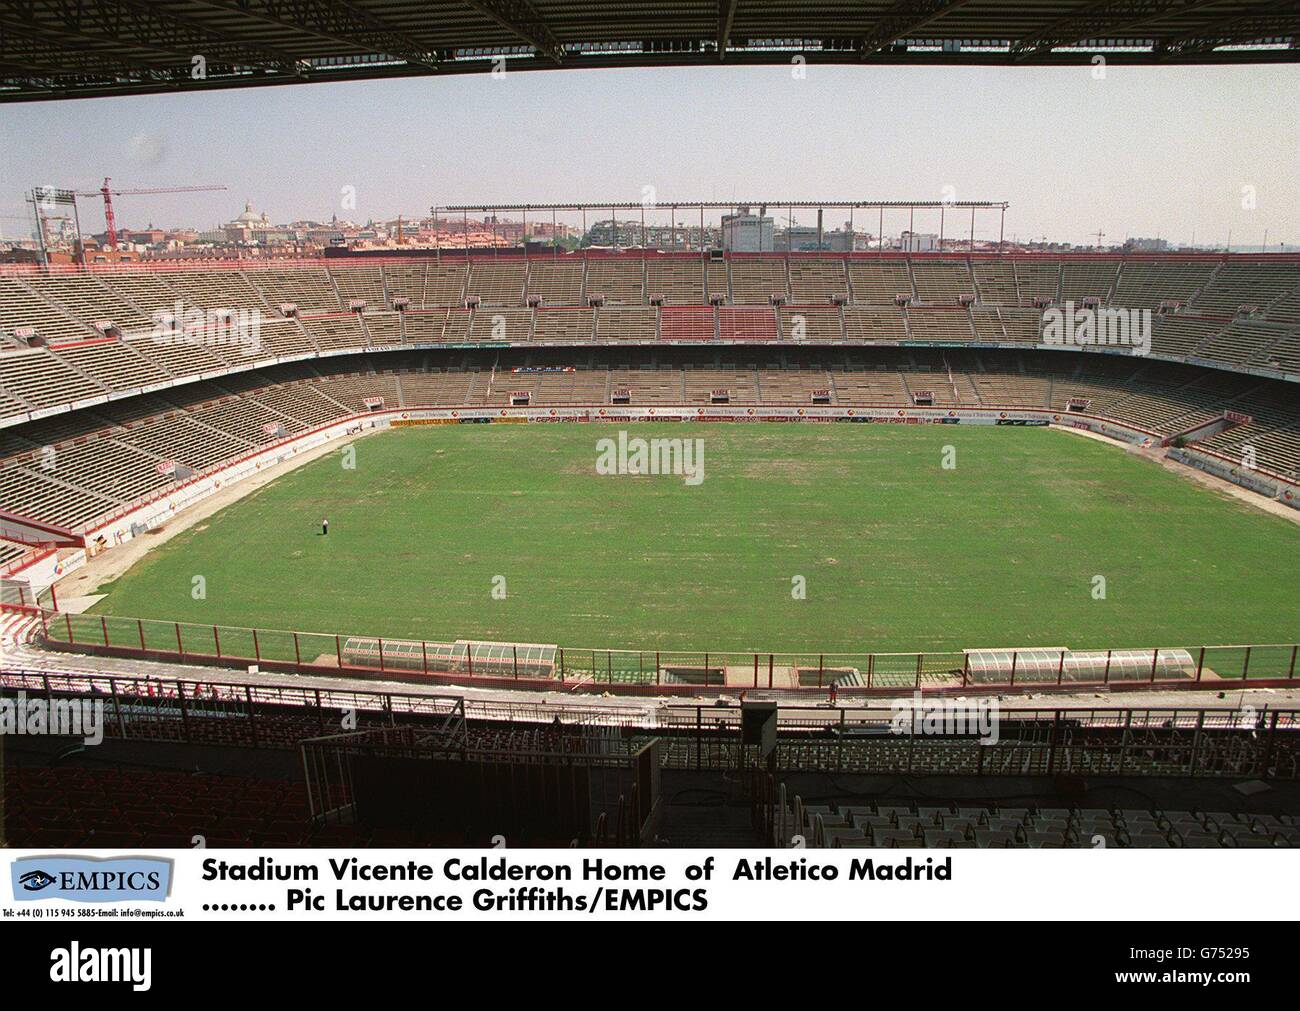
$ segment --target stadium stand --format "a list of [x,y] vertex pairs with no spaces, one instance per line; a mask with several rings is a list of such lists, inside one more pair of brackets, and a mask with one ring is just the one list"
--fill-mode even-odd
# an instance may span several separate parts
[[1219,265],[1213,262],[1197,261],[1132,261],[1122,264],[1113,302],[1127,307],[1157,309],[1162,302],[1173,301],[1186,305],[1208,282]]
[[11,277],[0,276],[0,329],[8,337],[25,328],[34,328],[36,333],[48,340],[85,338],[95,334],[91,326],[39,295],[24,283],[23,275]]
[[[808,353],[826,357],[789,363],[779,348],[660,349],[637,361],[584,363],[574,374],[558,369],[575,363],[567,350],[503,351],[497,359],[498,378],[488,399],[491,352],[429,351],[348,355],[194,383],[9,428],[0,442],[0,498],[9,510],[61,526],[77,526],[165,484],[155,466],[168,459],[201,471],[273,440],[263,427],[281,425],[287,435],[365,410],[365,399],[381,397],[388,407],[497,405],[510,390],[530,389],[533,406],[609,403],[612,389],[627,390],[630,404],[709,403],[714,389],[728,389],[730,404],[809,404],[813,390],[827,390],[834,405],[912,406],[914,391],[929,390],[937,405],[1050,407],[1065,412],[1071,397],[1088,398],[1091,411],[1168,437],[1232,409],[1254,420],[1205,440],[1205,448],[1238,457],[1243,444],[1255,445],[1260,466],[1290,476],[1300,464],[1300,411],[1288,387],[1278,381],[1153,361],[1030,351],[1021,353],[927,349],[838,349],[823,346]],[[655,325],[651,307],[616,307],[597,310],[558,309],[537,313],[538,320],[564,316],[566,326],[591,326],[593,314],[619,336]],[[772,309],[723,307],[733,329],[754,324],[733,314],[756,314],[768,328],[777,325]],[[530,380],[500,375],[518,367],[547,368],[556,376]],[[57,471],[42,470],[37,452],[49,444],[60,456]],[[25,357],[58,361],[44,349],[0,357],[0,383],[5,361]],[[526,310],[506,310],[523,326],[530,317]],[[783,328],[796,309],[788,306],[781,313]],[[959,311],[930,310],[963,319]]]
[[912,271],[917,297],[923,304],[950,306],[957,304],[958,298],[963,295],[974,296],[974,290],[972,276],[966,260],[917,259],[912,262]]
[[938,802],[873,804],[851,799],[807,806],[797,796],[783,817],[783,835],[802,834],[813,848],[1094,848],[1099,837],[1112,848],[1287,848],[1300,846],[1300,824],[1292,815],[1130,808],[1020,806]]
[[541,259],[532,261],[529,265],[527,291],[528,298],[539,298],[543,307],[574,307],[583,305],[583,264],[579,262]]
[[429,264],[423,260],[414,263],[386,264],[383,269],[385,286],[388,297],[386,305],[391,308],[395,299],[405,299],[411,308],[419,309],[424,308],[425,282]]
[[424,284],[421,304],[424,308],[447,307],[463,307],[465,303],[469,269],[468,263],[428,263]]
[[860,303],[893,305],[899,295],[915,295],[908,261],[885,259],[857,260],[851,259],[846,262],[853,303]]
[[1036,259],[1015,259],[1013,263],[1019,295],[1019,302],[1021,306],[1034,305],[1036,300],[1044,300],[1050,303],[1061,301],[1061,266],[1060,261]]
[[[5,273],[0,281],[0,425],[7,423],[3,467],[25,450],[104,430],[135,451],[122,454],[127,473],[109,477],[88,460],[85,480],[35,475],[22,506],[53,522],[81,523],[137,496],[150,483],[139,475],[138,457],[202,470],[265,442],[262,426],[283,422],[286,435],[364,406],[367,397],[395,405],[486,403],[488,363],[474,356],[454,361],[428,349],[457,343],[603,345],[605,359],[566,360],[584,373],[583,382],[543,380],[532,393],[535,403],[610,402],[614,389],[631,404],[698,403],[703,397],[692,383],[710,356],[661,353],[619,363],[608,345],[732,342],[930,344],[947,346],[946,360],[916,346],[904,359],[879,346],[869,360],[852,351],[826,360],[827,384],[793,382],[788,367],[818,369],[809,349],[790,361],[768,352],[745,358],[753,380],[735,383],[729,402],[794,404],[818,391],[824,404],[903,405],[931,385],[936,404],[1067,407],[1072,396],[1089,402],[1092,410],[1169,437],[1228,408],[1253,418],[1201,442],[1204,449],[1230,456],[1251,445],[1264,468],[1288,476],[1296,474],[1296,410],[1280,385],[1242,374],[1300,373],[1300,262],[1288,257],[1108,257],[771,254],[714,259],[691,256],[589,255],[263,265]],[[1113,305],[1154,310],[1153,355],[1218,367],[1209,374],[1094,355],[1058,357],[983,350],[969,357],[957,349],[974,344],[1038,345],[1044,305],[1091,297]],[[255,312],[255,324],[160,330],[159,317],[177,312]],[[260,389],[269,401],[240,421],[217,406],[229,395],[256,402]],[[358,351],[419,348],[415,357],[368,358]],[[73,405],[94,413],[34,420]],[[721,372],[741,363],[726,355],[711,361]],[[300,311],[282,319],[277,309],[290,301]],[[26,347],[33,330],[48,346]],[[314,366],[268,365],[310,358]],[[580,303],[596,295],[604,304],[588,309]],[[264,368],[247,380],[233,370]],[[296,412],[292,397],[311,391]],[[125,332],[98,333],[109,322]]]
[[792,306],[781,306],[778,311],[780,335],[783,340],[815,342],[841,342],[844,338],[841,308],[824,304],[810,305],[799,304]]
[[373,347],[388,347],[399,346],[404,342],[400,315],[395,313],[367,312],[361,318],[368,343]]
[[247,271],[247,278],[258,290],[267,304],[273,308],[286,304],[295,304],[301,313],[334,313],[346,308],[340,301],[331,276],[324,267],[303,266],[290,269],[268,269]]
[[1014,264],[1003,260],[976,259],[972,261],[972,272],[978,300],[982,305],[999,306],[1016,306],[1019,301]]
[[1292,262],[1246,262],[1225,262],[1195,298],[1190,301],[1190,306],[1198,315],[1229,319],[1234,317],[1243,305],[1256,305],[1262,310],[1294,293],[1300,285],[1300,264]]
[[587,299],[603,298],[606,305],[620,305],[639,306],[645,304],[645,262],[641,258],[609,257],[600,257],[587,260],[585,295]]
[[[534,320],[533,340],[539,342],[559,342],[588,343],[595,339],[595,311],[587,308],[571,307],[541,308],[535,313]],[[615,309],[606,310],[602,309],[600,314],[620,312]]]
[[735,305],[771,305],[773,296],[788,300],[790,295],[785,258],[763,258],[743,256],[733,256],[730,261],[730,278],[731,300]]
[[843,314],[845,338],[850,341],[877,340],[897,341],[907,339],[908,334],[906,322],[901,309],[891,305],[854,305],[845,307]]
[[717,324],[716,313],[713,308],[700,307],[670,306],[664,308],[660,314],[660,336],[662,340],[685,341],[708,341],[717,337]]
[[389,304],[386,292],[383,268],[378,265],[358,264],[346,266],[330,266],[329,273],[333,280],[342,308],[347,309],[354,300],[365,301],[367,309],[372,311],[385,309]]
[[726,306],[718,309],[718,334],[720,339],[729,341],[746,340],[772,341],[777,339],[777,322],[775,312],[770,308],[750,308]]
[[526,261],[517,259],[475,259],[471,261],[465,295],[466,299],[477,298],[482,306],[517,306],[524,303],[524,295],[527,282],[528,265]]
[[910,307],[904,312],[909,335],[912,340],[942,343],[972,341],[975,337],[969,310],[954,307],[933,309]]
[[10,402],[34,408],[54,407],[105,394],[106,387],[75,370],[58,355],[46,348],[0,355],[0,386]]
[[793,304],[810,305],[824,305],[836,298],[847,300],[848,294],[847,274],[844,259],[837,257],[824,259],[792,256],[789,262],[790,300]]
[[619,341],[652,342],[657,339],[657,314],[653,308],[645,307],[621,307],[617,306],[603,306],[595,311],[595,334],[598,341],[614,342]]
[[495,342],[506,341],[523,342],[531,339],[533,314],[530,310],[497,306],[482,305],[472,312],[468,335],[468,339],[474,341]]
[[205,310],[228,310],[251,307],[265,312],[272,308],[248,279],[243,272],[230,269],[215,269],[211,271],[183,270],[165,273],[165,284],[179,292],[183,300],[190,306]]
[[661,258],[648,259],[646,270],[646,290],[648,298],[660,298],[665,306],[701,306],[707,304],[704,265],[698,257],[680,258]]
[[1086,261],[1076,260],[1067,260],[1062,263],[1060,298],[1062,302],[1072,301],[1080,305],[1085,298],[1094,297],[1108,303],[1118,275],[1119,264],[1117,260]]

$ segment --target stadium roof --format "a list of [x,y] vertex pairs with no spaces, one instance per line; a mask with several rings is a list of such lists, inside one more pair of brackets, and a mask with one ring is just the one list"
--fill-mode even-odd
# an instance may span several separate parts
[[606,3],[595,0],[502,0],[498,2],[399,0],[16,0],[0,5],[0,102],[277,84],[517,69],[785,64],[801,56],[807,63],[1045,65],[1089,63],[1099,52],[1114,63],[1295,62],[1300,20],[1294,0],[742,0]]

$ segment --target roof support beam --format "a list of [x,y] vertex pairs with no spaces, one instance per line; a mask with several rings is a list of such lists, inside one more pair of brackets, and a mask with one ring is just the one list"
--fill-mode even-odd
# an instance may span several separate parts
[[[152,4],[130,0],[48,0],[38,7],[29,0],[8,4],[0,19],[7,27],[26,36],[48,41],[59,37],[118,46],[113,55],[120,68],[129,69],[132,65],[131,57],[120,54],[120,49],[149,53],[159,62],[180,61],[187,67],[194,56],[204,56],[210,63],[234,64],[296,74],[297,69],[292,58],[273,50],[239,41],[159,10]],[[135,64],[148,65],[147,61],[136,59]]]
[[719,0],[718,15],[717,52],[719,61],[725,60],[726,52],[729,45],[731,33],[738,4],[738,0]]
[[911,35],[966,4],[970,0],[899,0],[873,25],[869,34],[863,38],[859,52],[863,58],[874,55],[895,42]]
[[431,69],[438,69],[437,55],[375,16],[342,0],[194,0],[204,6],[225,11],[268,24],[364,51],[388,56]]
[[1197,31],[1185,33],[1168,40],[1160,48],[1163,54],[1182,56],[1211,51],[1221,45],[1253,41],[1261,38],[1291,36],[1293,48],[1300,37],[1300,20],[1293,0],[1279,0],[1250,13],[1226,15],[1209,23]]
[[1083,11],[1055,21],[1034,34],[1014,41],[1011,47],[1013,59],[1018,62],[1050,51],[1057,46],[1073,46],[1091,39],[1122,38],[1125,34],[1175,17],[1188,15],[1204,8],[1219,5],[1224,0],[1102,0]]
[[536,50],[559,63],[564,59],[564,47],[553,34],[540,13],[526,0],[466,0],[467,5],[533,46]]

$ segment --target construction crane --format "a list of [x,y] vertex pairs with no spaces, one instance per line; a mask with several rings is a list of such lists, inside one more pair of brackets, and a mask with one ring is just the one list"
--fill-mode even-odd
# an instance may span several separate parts
[[149,188],[125,189],[114,189],[110,187],[111,179],[105,176],[103,187],[96,191],[78,191],[78,196],[101,196],[104,202],[107,238],[109,248],[117,249],[117,235],[112,200],[113,196],[223,191],[228,188],[222,185],[213,185]]

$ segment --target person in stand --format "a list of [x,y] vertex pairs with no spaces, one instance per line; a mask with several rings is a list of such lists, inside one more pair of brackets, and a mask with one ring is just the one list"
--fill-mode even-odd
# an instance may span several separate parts
[[329,523],[328,518],[322,518],[322,535],[328,535],[329,529]]

